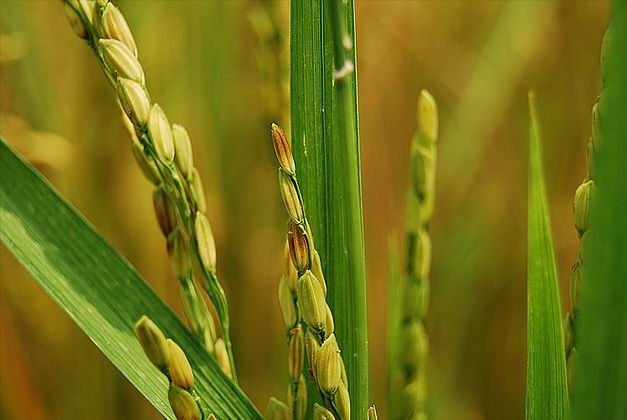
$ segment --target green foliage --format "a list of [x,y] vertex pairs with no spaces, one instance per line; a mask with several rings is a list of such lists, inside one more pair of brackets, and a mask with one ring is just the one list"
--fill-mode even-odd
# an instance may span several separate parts
[[564,347],[561,318],[561,311],[554,252],[552,241],[544,182],[541,149],[541,140],[536,110],[532,93],[530,93],[529,103],[530,111],[529,167],[528,182],[528,284],[527,351],[526,419],[567,419],[568,409],[568,395]]
[[[164,376],[152,365],[144,354],[133,332],[133,324],[145,313],[166,333],[183,347],[194,370],[196,381],[195,388],[218,418],[261,418],[259,413],[238,387],[224,375],[216,363],[206,352],[180,321],[122,256],[74,209],[54,191],[48,182],[30,166],[19,158],[2,139],[0,146],[0,177],[4,180],[0,185],[0,238],[10,251],[135,387],[167,418],[174,418],[167,399],[168,384]],[[46,327],[45,320],[41,321],[42,328]],[[85,378],[89,378],[89,372],[84,372]]]
[[[335,318],[337,339],[343,351],[348,377],[352,417],[362,417],[368,408],[368,361],[365,283],[365,264],[360,174],[355,55],[354,18],[353,1],[344,2],[329,0],[291,1],[290,31],[292,142],[306,209],[328,283],[329,293],[328,299]],[[352,66],[352,71],[342,72]],[[345,76],[334,78],[338,73]]]
[[573,419],[606,419],[617,420],[627,418],[627,220],[627,173],[624,166],[627,161],[627,122],[626,117],[627,104],[627,3],[616,1],[613,5],[613,14],[609,32],[604,69],[604,86],[599,107],[600,143],[595,162],[595,182],[597,187],[595,199],[592,203],[590,224],[593,228],[584,255],[589,256],[584,268],[587,281],[582,287],[580,298],[581,305],[577,320],[577,348],[579,353],[574,365]]

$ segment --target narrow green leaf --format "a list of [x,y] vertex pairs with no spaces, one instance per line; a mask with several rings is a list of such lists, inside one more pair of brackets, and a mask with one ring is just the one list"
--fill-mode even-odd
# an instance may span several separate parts
[[529,162],[528,185],[528,252],[527,363],[526,406],[526,418],[544,420],[548,419],[557,420],[566,418],[568,414],[568,395],[560,302],[553,245],[552,241],[544,182],[541,149],[541,141],[533,93],[529,93],[530,119]]
[[573,368],[573,416],[575,420],[593,419],[622,420],[627,418],[627,173],[625,165],[627,161],[627,36],[627,2],[615,1],[613,5],[611,26],[604,71],[605,86],[601,94],[599,109],[600,133],[599,149],[595,161],[595,199],[591,204],[591,235],[586,245],[584,271],[586,280],[582,285],[577,325],[576,343],[578,352]]
[[368,362],[364,243],[360,172],[354,22],[354,1],[316,0],[291,1],[290,28],[292,142],[307,213],[328,281],[329,301],[336,323],[336,333],[346,365],[351,402],[351,413],[354,418],[362,418],[368,407]]
[[[166,418],[175,419],[167,399],[168,384],[164,376],[151,365],[135,338],[132,325],[145,313],[169,336],[184,348],[195,373],[197,392],[219,418],[260,419],[260,414],[239,388],[227,378],[180,321],[122,256],[73,208],[58,194],[44,178],[18,156],[2,139],[0,147],[0,239],[48,293],[70,316],[106,356]],[[46,321],[42,319],[41,328],[46,328]],[[84,372],[85,378],[89,378],[89,372]]]

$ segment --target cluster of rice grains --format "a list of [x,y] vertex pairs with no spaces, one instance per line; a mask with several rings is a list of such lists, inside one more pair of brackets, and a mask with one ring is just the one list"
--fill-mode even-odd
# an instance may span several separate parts
[[[587,166],[587,173],[581,185],[577,188],[574,198],[574,222],[580,240],[580,244],[576,261],[571,270],[570,283],[570,301],[571,305],[570,312],[566,314],[564,321],[564,332],[565,348],[569,382],[572,380],[573,368],[577,358],[576,339],[576,323],[578,312],[579,296],[585,271],[587,247],[591,232],[590,225],[590,203],[594,199],[596,187],[595,183],[594,162],[595,156],[598,152],[601,143],[599,123],[599,108],[602,100],[598,97],[592,109],[592,123],[591,136],[587,144],[587,152],[586,156]],[[605,56],[611,37],[610,28],[604,35],[601,51],[601,63],[603,88],[606,88],[605,65]]]
[[144,316],[135,324],[135,333],[147,357],[167,378],[169,382],[168,400],[177,419],[198,420],[205,418],[209,420],[215,420],[215,416],[211,414],[205,416],[200,405],[200,400],[194,390],[194,378],[192,369],[183,350],[171,339],[166,339],[162,331],[148,317]]
[[[228,308],[225,295],[216,274],[216,248],[210,224],[205,214],[207,205],[199,172],[194,166],[190,139],[186,129],[177,124],[171,125],[162,108],[151,100],[146,86],[144,73],[138,58],[138,52],[133,36],[125,19],[118,9],[107,0],[66,0],[64,6],[71,25],[78,36],[86,40],[95,53],[108,80],[116,90],[121,117],[132,139],[131,147],[139,166],[146,177],[155,187],[153,198],[154,207],[161,230],[166,239],[167,249],[173,271],[180,281],[183,305],[192,330],[210,354],[214,356],[223,370],[229,377],[236,379],[229,334]],[[198,284],[208,293],[220,323],[222,337],[218,336],[213,317],[203,297]]]
[[411,143],[411,181],[407,197],[407,266],[400,285],[401,313],[397,347],[399,353],[393,358],[397,365],[392,367],[394,373],[392,377],[393,401],[391,400],[392,418],[403,420],[426,420],[425,408],[426,400],[426,364],[428,349],[428,339],[425,327],[425,322],[429,301],[429,277],[431,261],[431,243],[428,227],[434,210],[436,145],[438,136],[438,123],[437,106],[432,96],[423,89],[419,95],[417,106],[418,129]]
[[[288,394],[289,409],[294,420],[304,419],[307,411],[307,391],[305,379],[302,373],[304,349],[307,353],[309,375],[319,388],[324,406],[314,405],[314,419],[350,419],[350,405],[345,368],[334,332],[333,314],[326,302],[327,288],[323,273],[319,255],[315,248],[312,234],[305,212],[302,198],[296,176],[296,169],[290,145],[283,132],[277,125],[273,124],[271,129],[274,147],[279,166],[279,185],[284,204],[289,217],[287,232],[286,273],[281,279],[279,286],[279,301],[287,331],[289,351],[288,356],[290,383]],[[274,412],[279,405],[272,400],[269,407]],[[283,418],[270,412],[268,418]]]

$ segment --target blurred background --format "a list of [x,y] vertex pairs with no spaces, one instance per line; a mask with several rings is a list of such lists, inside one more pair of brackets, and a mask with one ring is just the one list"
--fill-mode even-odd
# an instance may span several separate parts
[[[564,309],[568,307],[568,275],[579,245],[572,218],[572,197],[585,172],[585,144],[590,134],[590,112],[600,86],[599,51],[610,8],[606,1],[502,1],[494,2],[356,1],[362,169],[368,279],[371,398],[386,419],[386,331],[388,283],[388,243],[403,234],[409,142],[414,131],[417,92],[428,87],[440,105],[441,134],[438,161],[437,208],[432,224],[433,244],[432,305],[427,323],[431,344],[429,373],[430,411],[434,419],[523,419],[525,386],[527,89],[536,89],[544,138],[545,168]],[[276,182],[276,165],[269,136],[269,121],[285,122],[288,115],[288,2],[244,1],[119,1],[118,5],[133,29],[151,93],[172,120],[188,127],[208,198],[208,212],[218,244],[218,270],[230,300],[233,323],[232,332],[241,385],[263,411],[271,394],[284,399],[287,372],[284,332],[275,292],[281,272],[285,217]],[[72,33],[58,1],[0,1],[0,134],[47,177],[141,273],[182,317],[177,282],[170,273],[164,244],[152,210],[151,187],[137,168],[110,89],[88,47]],[[7,419],[155,419],[160,417],[2,246],[0,250],[0,417]]]

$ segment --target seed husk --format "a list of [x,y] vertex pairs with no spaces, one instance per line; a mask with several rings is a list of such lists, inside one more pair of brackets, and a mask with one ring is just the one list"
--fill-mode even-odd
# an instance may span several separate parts
[[571,304],[573,308],[577,308],[579,300],[581,283],[582,271],[583,269],[580,263],[576,263],[572,270],[570,281],[570,286],[569,291]]
[[100,4],[103,3],[99,0],[91,0],[92,20],[92,25],[97,38],[102,38],[106,36],[103,29],[102,22],[102,12],[106,4]]
[[403,418],[410,418],[424,411],[426,396],[426,387],[423,379],[419,379],[419,380],[412,382],[401,390],[400,401],[400,410],[399,415]]
[[217,257],[216,246],[210,223],[206,216],[202,213],[198,212],[196,214],[195,227],[198,250],[201,261],[205,268],[214,273],[216,269]]
[[192,265],[187,242],[181,233],[177,232],[174,234],[169,236],[167,240],[167,250],[171,266],[174,273],[178,278],[186,278],[191,276],[192,269]]
[[422,202],[418,198],[413,190],[409,190],[407,194],[406,205],[406,230],[411,233],[419,232],[424,227],[423,219],[421,213],[423,206]]
[[100,39],[98,43],[103,55],[104,60],[113,73],[118,77],[127,78],[144,85],[144,73],[141,65],[137,58],[129,48],[122,42],[115,39]]
[[168,162],[172,162],[174,158],[175,152],[174,143],[170,124],[164,112],[160,106],[155,103],[152,107],[149,114],[147,126],[148,126],[148,132],[153,143],[157,155],[162,159]]
[[378,416],[376,408],[373,404],[372,406],[368,408],[368,420],[378,420]]
[[302,373],[304,358],[304,336],[303,329],[299,323],[296,327],[290,330],[290,335],[288,343],[288,366],[289,376],[292,381],[297,381]]
[[402,315],[404,320],[410,320],[416,318],[424,319],[428,309],[430,293],[429,292],[429,282],[422,279],[418,279],[413,277],[409,277],[403,282],[402,289]]
[[204,189],[201,177],[199,172],[196,168],[192,168],[192,187],[194,191],[196,197],[197,203],[197,210],[205,214],[207,207]]
[[289,282],[288,278],[284,274],[281,278],[278,290],[278,297],[281,310],[283,318],[286,328],[291,328],[295,325],[297,320],[297,316],[296,309],[292,293],[289,286]]
[[423,229],[417,233],[414,251],[414,270],[420,278],[425,279],[429,277],[431,262],[431,241],[429,233]]
[[288,227],[288,240],[291,259],[298,273],[301,273],[308,270],[311,266],[311,255],[309,247],[309,243],[305,230],[299,225],[289,222]]
[[341,360],[340,351],[334,334],[332,334],[323,343],[318,354],[316,370],[316,376],[318,383],[320,389],[328,395],[334,394],[341,382]]
[[200,294],[191,276],[181,279],[180,295],[185,314],[192,330],[195,332],[209,354],[213,354],[214,350],[215,330],[214,322],[212,316],[205,305],[203,298]]
[[159,225],[163,235],[167,238],[177,227],[178,220],[176,210],[166,191],[164,186],[158,186],[153,193],[153,204]]
[[589,223],[589,212],[591,197],[593,197],[595,188],[594,181],[590,180],[589,181],[582,183],[577,189],[575,193],[574,204],[574,216],[576,229],[581,237],[588,229]]
[[300,375],[299,379],[296,385],[296,392],[294,396],[291,390],[292,385],[290,384],[288,388],[288,406],[290,407],[290,411],[293,412],[292,407],[293,409],[295,404],[295,414],[294,420],[303,420],[306,418],[307,406],[307,387],[305,379],[303,375]]
[[423,145],[417,143],[413,143],[411,152],[412,160],[413,182],[414,191],[419,201],[422,205],[421,217],[423,221],[430,219],[430,214],[427,213],[428,209],[426,202],[433,193],[433,184],[432,180],[435,162],[432,150]]
[[304,212],[297,188],[291,176],[284,170],[280,167],[279,172],[279,184],[284,205],[292,222],[296,224],[299,224],[303,223],[304,216]]
[[134,124],[126,114],[124,110],[120,101],[118,99],[117,103],[119,106],[120,114],[123,124],[129,135],[132,141],[141,144]]
[[202,418],[198,405],[190,393],[171,382],[168,393],[168,400],[177,420],[199,420]]
[[575,326],[574,321],[571,314],[567,313],[564,318],[563,323],[563,328],[565,351],[566,357],[568,357],[570,352],[574,345],[574,330]]
[[170,349],[163,333],[146,315],[143,315],[137,322],[134,327],[136,335],[148,359],[158,368],[162,370],[166,369],[170,361]]
[[171,379],[174,384],[184,389],[189,390],[194,386],[194,379],[192,369],[186,356],[182,349],[172,339],[167,339],[167,342],[170,349],[171,355],[170,363],[168,367],[168,371]]
[[87,18],[87,20],[91,23],[93,22],[94,12],[94,0],[70,0],[77,8],[81,8]]
[[325,334],[327,337],[333,334],[334,332],[334,321],[332,313],[330,308],[327,303],[326,308],[326,313]]
[[342,358],[340,358],[341,364],[341,382],[348,388],[347,374],[346,373],[345,365]]
[[286,237],[285,245],[284,249],[285,269],[286,276],[288,280],[288,285],[291,290],[295,290],[297,279],[298,281],[298,275],[296,269],[293,264],[290,251],[289,238]]
[[341,382],[340,384],[332,398],[334,407],[338,413],[341,420],[350,420],[350,399],[347,387]]
[[312,267],[311,269],[314,276],[318,279],[323,290],[325,297],[327,294],[327,287],[325,279],[323,273],[321,261],[318,252],[314,248],[313,253]]
[[143,126],[147,123],[150,113],[150,101],[145,89],[142,85],[128,78],[119,77],[117,80],[117,95],[123,110],[135,126]]
[[274,397],[271,397],[268,404],[266,412],[265,420],[289,420],[290,416],[289,411],[287,405]]
[[271,127],[272,136],[275,153],[278,161],[282,169],[292,176],[295,172],[295,164],[289,143],[282,129],[277,125],[273,123]]
[[318,355],[320,349],[320,345],[317,338],[314,334],[311,329],[308,329],[305,338],[305,346],[307,354],[308,360],[308,366],[311,377],[317,383],[316,374],[316,370]]
[[228,377],[232,378],[232,372],[228,354],[224,340],[221,338],[215,341],[215,351],[217,360],[219,365]]
[[316,403],[314,404],[313,413],[313,419],[316,420],[335,420],[335,417],[328,409]]
[[107,38],[118,40],[128,47],[128,48],[136,58],[138,55],[137,47],[131,31],[124,17],[117,7],[115,7],[112,3],[108,3],[105,7],[102,17],[102,28]]
[[161,181],[158,170],[154,162],[148,158],[144,152],[143,146],[137,142],[132,142],[132,151],[136,161],[142,172],[147,179],[154,185],[158,185]]
[[[68,2],[64,2],[64,10],[66,14],[67,19],[76,35],[85,40],[88,36],[88,32],[86,27],[83,22],[82,18]],[[78,8],[82,8],[81,2],[75,0],[71,2],[73,3],[74,7]]]
[[326,322],[326,304],[324,294],[319,283],[309,269],[298,279],[296,290],[302,317],[306,324],[311,328],[318,332],[323,330]]
[[436,141],[438,136],[438,114],[437,105],[432,95],[428,91],[424,89],[420,91],[418,100],[417,109],[418,132],[425,136],[430,142]]
[[184,127],[175,123],[172,127],[172,132],[175,149],[175,163],[182,175],[188,180],[192,178],[193,160],[192,148],[190,138],[188,133]]
[[[313,234],[310,225],[306,219],[305,218],[304,225],[304,229],[306,236],[307,244],[309,251],[310,264],[312,264],[313,258],[313,252],[315,251],[315,247],[313,238]],[[327,288],[323,285],[323,289]],[[321,281],[321,279],[318,280]]]
[[425,363],[428,350],[428,339],[422,322],[415,320],[402,327],[400,352],[399,356],[401,364],[405,370],[409,372],[412,377],[425,368]]

